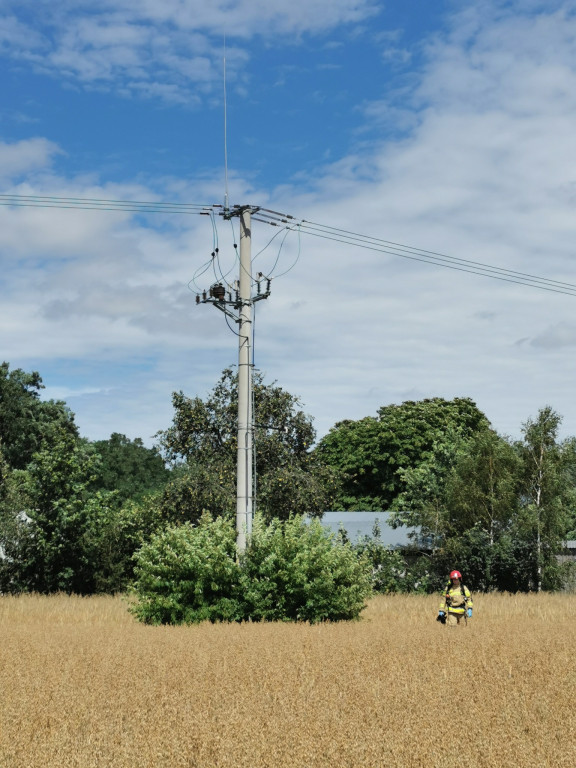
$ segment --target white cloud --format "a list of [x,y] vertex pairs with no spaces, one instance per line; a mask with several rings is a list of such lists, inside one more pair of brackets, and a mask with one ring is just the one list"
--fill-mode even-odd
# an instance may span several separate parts
[[[576,178],[576,24],[573,2],[554,12],[505,11],[506,4],[483,2],[456,15],[448,34],[433,41],[418,85],[402,106],[411,130],[400,140],[369,145],[362,151],[270,193],[233,178],[233,201],[251,201],[313,221],[527,273],[574,282]],[[375,414],[379,406],[409,398],[472,396],[500,431],[518,434],[520,423],[548,402],[565,416],[565,431],[576,434],[573,388],[576,364],[566,352],[575,343],[574,299],[435,267],[294,233],[281,248],[278,236],[254,264],[265,273],[295,267],[273,282],[272,297],[256,306],[255,363],[273,379],[302,398],[322,435],[337,420]],[[27,360],[43,361],[51,379],[58,375],[54,360],[98,367],[94,387],[109,392],[77,398],[81,428],[148,436],[168,425],[171,389],[202,395],[214,384],[222,367],[235,361],[237,341],[218,312],[207,306],[196,307],[186,287],[198,267],[210,262],[214,244],[212,224],[205,218],[170,224],[132,220],[128,215],[25,210],[0,216],[0,247],[8,265],[0,320],[6,359],[24,366]],[[170,189],[169,199],[219,199],[219,188],[212,179],[173,180],[154,190],[130,185],[104,188],[47,174],[39,180],[33,176],[27,189],[89,197],[146,198]],[[223,272],[235,265],[230,224],[216,222]],[[184,24],[192,5],[146,3],[142,14],[164,18],[180,7]],[[254,224],[254,254],[265,247],[275,232],[259,222]],[[326,23],[353,12],[354,4],[336,4]],[[205,5],[197,11],[216,20],[223,4]],[[366,112],[381,120],[388,105],[382,99]],[[208,270],[197,282],[206,288],[218,275]],[[138,372],[126,373],[131,361]]]
[[39,137],[11,143],[0,142],[0,179],[6,180],[15,178],[49,167],[54,156],[62,152],[56,144],[44,138]]
[[41,391],[42,399],[46,400],[50,399],[57,400],[61,400],[68,402],[77,398],[87,396],[85,395],[109,394],[110,389],[103,389],[92,387],[82,387],[78,388],[62,387],[46,387]]
[[[169,102],[190,102],[190,94],[208,89],[221,79],[223,36],[228,38],[226,57],[229,62],[230,77],[237,76],[250,54],[247,43],[256,36],[284,45],[297,42],[298,35],[323,33],[339,25],[363,21],[377,12],[377,4],[371,0],[299,0],[281,5],[264,0],[216,0],[208,3],[203,0],[124,0],[90,3],[78,0],[54,3],[47,0],[4,0],[3,5],[13,11],[0,26],[0,44],[5,55],[32,63],[38,71],[83,84],[88,87],[109,88],[123,95],[136,95],[162,99]],[[30,7],[34,13],[25,14]]]
[[[372,235],[518,271],[576,283],[574,272],[576,134],[573,129],[576,118],[576,19],[569,13],[501,13],[501,3],[482,3],[480,11],[458,14],[448,38],[437,38],[411,104],[415,127],[407,137],[334,164],[317,181],[318,198],[303,196],[301,204],[285,202],[304,211],[305,218]],[[292,332],[292,345],[305,350],[306,390],[311,412],[328,416],[318,425],[325,429],[334,415],[361,417],[386,402],[397,402],[412,388],[426,396],[472,395],[502,431],[517,433],[522,420],[549,401],[569,417],[564,427],[576,433],[576,419],[571,394],[574,363],[550,352],[574,343],[573,299],[502,283],[343,249],[348,268],[339,266],[343,247],[334,244],[313,248],[322,269],[314,274],[330,287],[314,309],[310,291],[293,281],[292,293],[301,299],[300,318]],[[271,369],[281,365],[281,356],[270,349]],[[282,313],[270,336],[288,321],[288,313]],[[290,382],[298,392],[298,374],[293,374]],[[309,349],[317,338],[315,356]],[[523,336],[530,343],[516,345]]]
[[43,47],[45,42],[42,34],[34,30],[28,23],[19,21],[17,17],[13,15],[6,15],[0,18],[0,50],[6,52],[27,51],[31,49],[39,49]]

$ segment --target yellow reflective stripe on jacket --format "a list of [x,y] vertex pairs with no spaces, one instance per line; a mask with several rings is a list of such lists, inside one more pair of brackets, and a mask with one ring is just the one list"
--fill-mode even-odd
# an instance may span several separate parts
[[470,592],[466,586],[464,586],[464,592],[465,606],[447,606],[447,596],[451,597],[462,598],[462,591],[460,586],[456,587],[457,588],[450,587],[443,593],[440,605],[439,610],[452,613],[464,614],[467,608],[473,608],[473,601]]

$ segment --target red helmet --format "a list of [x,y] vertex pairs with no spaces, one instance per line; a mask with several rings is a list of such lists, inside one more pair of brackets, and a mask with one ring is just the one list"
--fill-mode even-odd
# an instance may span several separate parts
[[455,579],[453,578],[461,579],[462,577],[460,572],[456,570],[453,570],[450,574],[450,579]]

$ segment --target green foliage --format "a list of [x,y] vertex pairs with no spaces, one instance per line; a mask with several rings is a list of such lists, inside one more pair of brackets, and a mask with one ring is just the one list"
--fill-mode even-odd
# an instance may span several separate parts
[[370,563],[372,588],[374,592],[386,594],[411,591],[411,585],[407,577],[406,563],[402,553],[384,545],[381,541],[367,536],[355,546],[356,551]]
[[377,419],[372,417],[366,417],[358,421],[345,420],[337,423],[319,443],[315,451],[320,460],[336,469],[343,479],[341,492],[336,501],[336,506],[346,510],[376,511],[387,508],[387,496],[384,489],[387,466],[382,452],[381,425]]
[[134,591],[138,599],[131,610],[142,621],[153,624],[194,623],[205,621],[271,620],[316,622],[356,619],[359,615],[371,590],[367,561],[355,554],[349,545],[341,545],[317,521],[307,525],[301,517],[294,517],[284,522],[276,520],[267,526],[261,519],[256,519],[250,545],[240,565],[236,559],[235,534],[231,521],[204,515],[197,525],[172,526],[154,536],[136,554]]
[[28,501],[24,488],[27,475],[21,470],[11,470],[0,449],[0,550],[2,554],[0,558],[0,592],[8,592],[18,591],[18,583],[19,559],[29,538],[26,521],[21,512],[27,505]]
[[380,408],[378,418],[367,417],[357,422],[345,421],[338,423],[320,442],[316,450],[322,461],[338,469],[345,476],[338,505],[345,509],[379,510],[391,508],[399,494],[405,490],[404,471],[413,468],[430,459],[436,447],[445,440],[447,434],[455,434],[466,439],[476,432],[487,428],[489,422],[469,398],[456,398],[452,401],[436,398],[416,402],[408,401],[400,405],[391,405]]
[[43,387],[42,380],[38,372],[26,373],[20,369],[10,371],[8,362],[3,362],[0,366],[0,441],[5,459],[10,467],[17,469],[24,469],[31,459],[32,455],[44,445],[49,443],[63,432],[71,436],[77,437],[77,430],[72,413],[62,401],[41,401],[39,395]]
[[437,587],[440,588],[446,583],[449,572],[454,568],[461,570],[465,584],[477,591],[501,590],[511,592],[530,590],[529,545],[513,528],[501,533],[491,543],[489,532],[478,525],[465,531],[461,535],[447,538],[443,544],[435,553],[432,565],[435,574]]
[[551,407],[547,406],[539,411],[536,419],[528,419],[522,426],[523,441],[517,445],[523,468],[521,483],[521,507],[518,524],[525,537],[533,542],[533,584],[538,591],[542,588],[556,588],[560,582],[560,568],[556,556],[569,529],[576,503],[573,475],[576,453],[574,439],[558,442],[558,432],[561,418]]
[[573,475],[576,454],[573,440],[558,442],[557,435],[560,418],[549,407],[540,411],[536,420],[528,420],[523,428],[524,440],[513,445],[490,429],[480,430],[469,438],[438,445],[429,459],[418,466],[404,472],[405,490],[397,500],[396,524],[420,525],[424,533],[432,534],[434,548],[431,566],[438,579],[457,566],[478,589],[522,590],[558,588],[562,583],[562,570],[557,557],[568,530],[575,501]]
[[233,621],[243,619],[241,603],[239,599],[240,571],[235,558],[235,532],[230,522],[222,518],[213,519],[205,514],[196,527],[187,522],[181,526],[172,526],[158,533],[136,553],[135,579],[134,590],[138,600],[131,610],[140,621],[151,624],[190,624],[205,621]]
[[380,525],[377,520],[373,527],[372,536],[362,536],[353,548],[358,555],[368,561],[371,571],[371,578],[372,588],[374,592],[383,594],[417,592],[426,593],[430,588],[431,583],[428,565],[428,559],[424,557],[417,546],[406,547],[401,550],[387,545],[382,541]]
[[205,465],[191,461],[187,466],[179,466],[173,470],[171,478],[162,493],[160,503],[162,517],[166,522],[179,524],[188,521],[196,524],[204,512],[214,515],[232,516],[236,506],[235,483],[235,468],[222,463]]
[[[237,449],[237,411],[238,405],[237,374],[231,369],[225,369],[220,380],[205,401],[198,397],[188,398],[181,392],[173,394],[174,417],[173,425],[165,431],[159,433],[160,443],[169,461],[191,460],[195,463],[210,464],[215,460],[235,464]],[[310,418],[299,409],[299,399],[274,384],[264,385],[262,374],[255,372],[253,379],[254,416],[255,426],[254,441],[257,448],[259,470],[264,473],[270,469],[305,457],[315,437]]]
[[504,530],[517,510],[520,462],[514,447],[487,427],[467,439],[449,432],[445,439],[435,444],[428,459],[417,466],[401,472],[405,488],[395,502],[395,511],[392,518],[395,525],[419,526],[423,534],[432,538],[435,547],[448,537],[457,536],[477,525],[487,532],[492,543],[499,532]]
[[[358,616],[365,588],[364,569],[368,568],[373,589],[383,592],[425,590],[443,586],[448,572],[456,565],[475,589],[557,589],[569,575],[557,559],[564,539],[576,537],[576,438],[558,440],[560,416],[547,406],[522,426],[523,439],[513,444],[490,429],[488,421],[471,400],[437,398],[382,407],[375,418],[339,422],[313,451],[312,420],[301,411],[299,400],[274,384],[266,386],[260,373],[254,376],[255,441],[259,521],[241,569],[236,562],[232,524],[236,503],[237,376],[228,368],[206,401],[174,394],[174,424],[160,435],[163,453],[174,466],[169,473],[160,452],[118,433],[94,443],[79,439],[73,416],[63,402],[41,400],[42,380],[37,372],[27,373],[3,363],[0,370],[0,591],[90,592],[122,590],[133,576],[135,551],[153,541],[160,547],[166,525],[189,523],[175,536],[173,546],[205,547],[222,570],[208,583],[213,566],[204,559],[205,575],[194,576],[196,565],[181,563],[202,593],[195,604],[186,593],[175,600],[171,581],[163,598],[149,598],[156,612],[142,617],[153,622],[243,619],[322,620]],[[392,524],[418,527],[433,544],[426,557],[387,549],[376,534],[353,547],[341,537],[331,540],[325,531],[304,525],[297,515],[319,516],[327,509],[392,509]]]
[[357,555],[349,544],[341,543],[315,519],[307,524],[301,516],[295,516],[285,521],[273,520],[268,526],[262,521],[255,521],[252,541],[243,563],[244,599],[247,603],[250,618],[254,620],[305,621],[309,622],[351,620],[358,618],[371,591],[369,564],[366,559]]
[[405,488],[393,502],[390,520],[393,527],[403,525],[420,528],[423,535],[431,538],[434,546],[445,535],[449,517],[447,506],[447,485],[454,472],[454,468],[459,458],[466,451],[464,439],[454,429],[448,429],[442,439],[434,443],[429,457],[415,466],[399,470],[399,475]]
[[520,460],[512,445],[492,430],[485,430],[475,434],[466,444],[456,459],[453,473],[449,476],[447,484],[446,504],[449,512],[447,521],[450,533],[457,534],[474,527],[478,526],[488,534],[489,542],[493,543],[500,532],[506,530],[510,522],[514,518],[518,505]]
[[[159,434],[161,446],[168,460],[176,464],[178,472],[166,488],[163,506],[167,520],[196,522],[204,510],[214,514],[231,513],[235,510],[237,443],[237,375],[230,369],[226,369],[217,385],[207,399],[188,398],[181,392],[173,394],[174,415],[173,426]],[[315,438],[310,418],[300,410],[298,399],[274,384],[264,385],[262,374],[254,373],[254,439],[258,506],[269,520],[275,517],[287,518],[291,513],[321,514],[327,509],[335,495],[338,484],[338,473],[326,467],[316,458],[310,456],[310,448]]]
[[118,507],[115,495],[92,490],[92,485],[97,471],[98,459],[91,449],[64,431],[48,446],[35,453],[26,471],[21,471],[15,476],[19,481],[19,495],[22,505],[18,511],[13,510],[10,542],[6,541],[10,567],[4,574],[4,581],[8,580],[10,591],[69,592],[84,594],[102,590],[110,591],[120,586],[117,582],[122,569],[119,561],[122,549],[119,533]]
[[258,508],[266,520],[270,521],[275,518],[286,520],[293,514],[305,512],[312,517],[321,517],[326,510],[332,508],[340,486],[340,476],[333,468],[325,466],[310,457],[303,465],[291,464],[270,470],[261,477],[258,488]]
[[100,457],[100,462],[96,486],[99,490],[116,491],[120,500],[135,499],[147,494],[166,485],[170,475],[160,454],[156,448],[146,448],[139,437],[132,441],[124,435],[116,432],[107,440],[95,441],[92,445]]

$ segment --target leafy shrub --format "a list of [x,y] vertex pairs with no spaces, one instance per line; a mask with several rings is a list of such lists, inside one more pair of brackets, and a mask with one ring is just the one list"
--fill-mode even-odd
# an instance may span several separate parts
[[235,534],[231,523],[223,518],[212,519],[209,515],[204,515],[196,527],[188,523],[168,528],[152,537],[135,555],[135,579],[134,589],[139,601],[130,609],[138,619],[149,624],[167,624],[198,623],[205,620],[213,621],[231,621],[243,618],[241,606],[237,598],[239,591],[240,571],[235,559]]
[[400,551],[389,546],[382,541],[380,525],[377,520],[373,527],[372,536],[362,536],[353,547],[358,556],[362,556],[366,559],[370,567],[372,588],[374,592],[383,594],[396,593],[426,593],[434,590],[433,577],[430,573],[430,567],[428,559],[420,556],[417,546],[408,547]]
[[385,594],[410,591],[411,584],[407,578],[407,568],[405,560],[401,553],[386,545],[380,539],[364,536],[355,546],[356,552],[364,556],[370,564],[372,589],[376,592]]
[[213,519],[204,514],[196,527],[189,524],[169,528],[154,537],[136,553],[134,590],[138,599],[131,611],[142,621],[153,624],[197,623],[203,621],[273,620],[318,622],[357,619],[371,590],[367,560],[356,555],[350,545],[341,543],[316,520],[308,526],[300,516],[284,521],[273,521],[269,526],[259,519],[255,521],[251,543],[240,565],[236,561],[235,534],[232,523],[222,518]]
[[251,545],[246,553],[243,564],[243,577],[245,585],[245,599],[250,617],[254,620],[310,621],[311,623],[328,620],[334,621],[357,619],[371,590],[368,562],[362,557],[358,557],[349,544],[340,542],[315,519],[307,524],[301,516],[295,516],[285,521],[274,520],[267,526],[260,520],[255,521]]

